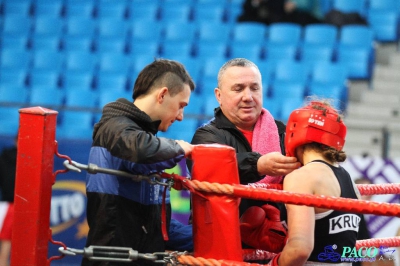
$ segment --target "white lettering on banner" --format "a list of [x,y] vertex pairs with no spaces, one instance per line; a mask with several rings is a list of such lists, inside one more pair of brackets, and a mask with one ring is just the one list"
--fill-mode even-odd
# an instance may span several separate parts
[[79,193],[75,193],[71,194],[68,194],[60,196],[53,196],[51,202],[50,221],[52,225],[57,225],[57,224],[71,220],[71,219],[80,217],[84,213],[86,205],[84,196]]
[[361,218],[358,216],[354,214],[342,214],[344,215],[337,216],[333,218],[329,219],[329,234],[334,234],[349,230],[352,230],[358,232],[359,225]]

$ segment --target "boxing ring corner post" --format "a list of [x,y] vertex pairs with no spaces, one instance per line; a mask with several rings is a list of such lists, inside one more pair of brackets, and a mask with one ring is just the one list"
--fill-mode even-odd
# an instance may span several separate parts
[[55,177],[53,173],[54,162],[56,121],[58,112],[53,110],[39,107],[20,108],[19,123],[17,159],[14,204],[14,214],[11,256],[11,266],[22,265],[47,265],[48,247],[48,242],[51,237],[50,222],[50,213],[52,186],[55,181]]
[[[224,195],[212,194],[198,194],[194,193],[192,196],[193,216],[193,229],[194,255],[198,257],[239,261],[243,261],[241,242],[239,227],[239,205],[240,201],[238,198]],[[193,180],[213,182],[218,182],[224,184],[238,184],[239,180],[236,156],[236,152],[233,148],[223,145],[211,144],[195,145],[192,154],[193,163],[192,172],[192,176]]]

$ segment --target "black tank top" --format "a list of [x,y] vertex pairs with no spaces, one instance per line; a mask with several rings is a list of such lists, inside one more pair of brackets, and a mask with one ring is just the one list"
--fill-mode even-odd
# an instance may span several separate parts
[[[344,247],[354,248],[356,243],[360,219],[362,215],[340,211],[331,210],[323,213],[316,214],[314,238],[314,248],[308,260],[311,261],[329,263],[341,263],[340,257],[341,257]],[[349,174],[345,169],[340,166],[338,168],[320,160],[316,160],[312,162],[320,162],[325,164],[331,168],[335,175],[339,183],[341,191],[340,197],[346,198],[357,199],[356,193],[354,189],[353,183]],[[282,221],[287,222],[287,216],[286,209],[280,213]]]

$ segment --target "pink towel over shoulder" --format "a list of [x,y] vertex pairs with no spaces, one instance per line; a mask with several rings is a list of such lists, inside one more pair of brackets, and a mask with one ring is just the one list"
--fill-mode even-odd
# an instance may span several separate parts
[[[258,120],[255,125],[253,132],[252,147],[253,151],[260,153],[262,155],[272,152],[281,152],[280,141],[276,124],[273,117],[268,110],[263,108],[260,116]],[[279,183],[282,181],[282,177],[274,177],[266,175],[263,179],[256,183]]]

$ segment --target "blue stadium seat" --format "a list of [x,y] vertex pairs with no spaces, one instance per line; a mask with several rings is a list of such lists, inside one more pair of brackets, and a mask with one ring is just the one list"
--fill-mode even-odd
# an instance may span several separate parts
[[145,0],[143,1],[130,1],[128,5],[128,17],[130,21],[136,21],[147,20],[156,21],[158,18],[159,9],[159,5],[158,1],[149,1]]
[[64,67],[64,53],[57,51],[48,50],[42,49],[44,50],[36,50],[33,54],[32,68],[35,69],[44,69],[56,71],[61,71]]
[[204,99],[201,95],[194,93],[192,93],[190,97],[190,99],[189,103],[184,109],[184,119],[186,119],[186,117],[193,117],[197,115],[202,115],[204,111]]
[[94,13],[97,18],[108,18],[125,19],[127,16],[127,6],[125,1],[99,1],[95,6]]
[[328,24],[312,24],[304,26],[304,32],[303,43],[308,44],[321,45],[325,45],[334,47],[336,44],[338,40],[338,29],[336,26]]
[[61,78],[61,85],[62,87],[65,91],[74,90],[82,91],[87,90],[91,90],[93,86],[93,81],[94,77],[93,72],[88,70],[82,69],[77,69],[75,70],[67,70],[62,73]]
[[28,79],[28,83],[31,88],[36,87],[42,87],[55,88],[59,86],[60,73],[59,72],[55,70],[45,69],[31,69],[29,73]]
[[71,36],[83,36],[93,38],[95,35],[97,22],[94,19],[90,17],[73,16],[71,17],[67,17],[66,20],[66,29],[65,27],[66,33],[64,34]]
[[93,43],[93,47],[94,51],[98,54],[110,52],[126,53],[127,51],[126,42],[123,38],[111,36],[99,36],[94,39]]
[[221,1],[216,1],[207,3],[198,2],[193,5],[193,20],[195,23],[206,22],[204,21],[211,22],[220,22],[220,23],[224,22],[225,16],[225,6],[223,2]]
[[396,0],[368,0],[368,9],[377,10],[398,10],[399,6],[399,2]]
[[88,1],[70,0],[66,0],[65,11],[65,16],[68,20],[69,19],[73,17],[86,18],[93,18],[94,11],[95,5],[95,1]]
[[3,17],[3,24],[2,29],[3,33],[10,34],[20,35],[24,35],[28,36],[31,32],[33,23],[32,22],[32,18],[28,16],[16,14],[8,14]]
[[[205,93],[203,98],[204,100],[204,115],[208,117],[206,118],[210,118],[214,116],[214,109],[218,107],[219,107],[219,103],[216,98],[214,94],[214,88],[210,88],[212,87],[206,89],[210,91],[209,92],[207,91],[206,95]],[[211,86],[214,87],[216,86]]]
[[96,55],[90,52],[81,50],[70,50],[72,51],[67,51],[65,54],[65,66],[66,70],[83,71],[93,72],[97,70],[98,58]]
[[285,99],[292,99],[290,98],[299,99],[304,99],[304,98],[306,94],[306,84],[302,82],[283,82],[275,80],[271,82],[271,95],[270,97],[278,102],[282,102]]
[[242,12],[242,7],[241,5],[237,5],[231,2],[231,3],[226,6],[226,23],[229,24],[234,24],[237,22],[237,18],[239,17]]
[[278,62],[275,64],[274,75],[273,81],[283,82],[292,83],[292,82],[306,85],[308,81],[310,72],[309,66],[308,65],[301,62],[290,60],[282,60]]
[[274,23],[269,26],[268,30],[267,39],[267,43],[270,45],[288,44],[293,45],[298,45],[301,39],[302,35],[302,26],[298,24],[292,23]]
[[129,31],[129,27],[128,23],[124,20],[120,18],[107,17],[97,18],[97,36],[118,37],[123,39],[126,40]]
[[107,52],[100,54],[99,59],[98,69],[99,73],[110,72],[115,72],[120,73],[126,75],[130,72],[131,68],[131,57],[125,54],[123,54],[116,52],[110,52],[106,53]]
[[46,15],[47,16],[39,16],[34,19],[33,32],[35,34],[45,34],[43,35],[49,34],[53,35],[60,36],[63,34],[64,30],[65,22],[63,18],[59,17],[55,17]]
[[375,60],[374,40],[373,30],[369,27],[362,25],[347,25],[341,27],[336,59],[336,61],[347,64],[349,71],[349,77],[353,79],[368,79],[371,77],[373,65]]
[[271,82],[274,77],[275,71],[275,67],[276,63],[272,63],[267,60],[259,60],[261,61],[257,61],[253,62],[257,65],[262,76],[262,82],[264,91],[267,95],[269,87],[269,83]]
[[279,118],[285,123],[287,122],[289,117],[293,110],[304,106],[304,99],[290,98],[285,98],[281,103],[280,116]]
[[88,52],[92,51],[94,49],[93,45],[93,41],[92,37],[83,35],[76,35],[78,36],[72,35],[64,35],[61,40],[61,49],[67,52],[80,50]]
[[367,47],[371,49],[374,41],[373,31],[370,27],[363,25],[345,25],[341,27],[339,34],[339,45],[344,46],[342,45],[351,46],[362,46]]
[[194,54],[197,59],[201,61],[203,61],[207,58],[223,58],[227,57],[228,47],[226,42],[214,41],[199,41],[194,44]]
[[316,44],[304,43],[299,49],[299,58],[301,61],[310,65],[314,64],[316,62],[320,61],[324,61],[328,62],[333,61],[335,54],[335,50],[333,46],[329,45],[322,45]]
[[193,53],[194,47],[193,49],[193,44],[191,40],[183,41],[165,40],[161,43],[160,52],[161,56],[165,58],[166,58],[183,55],[184,56],[191,56]]
[[186,3],[188,4],[174,5],[165,5],[161,6],[160,13],[160,20],[164,22],[171,21],[180,21],[187,22],[190,20],[191,12],[191,7],[190,3]]
[[365,0],[350,1],[348,0],[332,0],[332,8],[339,11],[346,13],[356,12],[362,15],[365,14],[366,8],[367,10],[367,4],[366,6],[367,1]]
[[131,74],[134,73],[138,73],[147,65],[151,63],[155,60],[156,57],[152,55],[144,54],[140,55],[138,55],[133,57],[131,67]]
[[46,0],[36,0],[34,1],[33,2],[33,12],[34,16],[46,16],[59,17],[62,15],[63,5],[64,4],[63,0],[54,0],[50,1]]
[[126,75],[121,73],[116,73],[114,72],[112,73],[103,72],[96,75],[95,80],[95,89],[98,91],[105,91],[112,90],[122,92],[126,90],[128,79]]
[[280,116],[281,102],[275,100],[275,99],[267,97],[265,93],[264,92],[263,103],[263,107],[269,111],[272,116],[276,119],[278,119]]
[[133,40],[128,43],[127,52],[133,56],[135,56],[143,54],[149,55],[156,56],[159,54],[159,42],[155,40],[148,39],[144,40]]
[[329,84],[345,85],[347,81],[348,75],[348,71],[345,65],[339,63],[331,62],[317,62],[313,67],[311,71],[311,78],[310,82],[314,83]]
[[29,16],[31,12],[31,7],[32,1],[30,0],[4,0],[3,3],[2,11],[5,16],[12,14],[22,15],[25,16]]
[[337,53],[337,62],[345,65],[349,72],[349,79],[370,79],[372,74],[373,65],[373,58],[370,49],[366,48],[359,47],[339,46]]
[[29,105],[32,106],[39,106],[49,108],[55,108],[57,109],[61,107],[63,103],[64,99],[64,92],[60,89],[52,88],[40,87],[36,87],[38,88],[33,87],[30,91],[30,96]]
[[60,116],[62,122],[58,125],[56,132],[56,139],[76,139],[89,140],[92,138],[94,122],[93,112],[83,111],[63,111]]
[[57,129],[56,133],[56,137],[57,139],[78,140],[92,140],[93,128],[82,127],[78,125],[74,124],[66,126],[62,125],[60,125]]
[[48,50],[56,51],[60,50],[61,46],[61,41],[60,37],[55,35],[49,34],[33,34],[30,39],[30,48],[33,50],[37,50],[41,49]]
[[210,22],[206,21],[208,22],[202,22],[198,23],[197,34],[198,34],[197,41],[200,42],[220,42],[225,43],[230,40],[231,36],[231,29],[232,29],[231,25],[229,25],[225,23],[214,22]]
[[88,90],[67,90],[65,93],[65,105],[63,106],[70,108],[97,108],[98,93],[94,91]]
[[136,21],[132,21],[130,25],[131,25],[131,35],[130,40],[131,42],[136,41],[148,40],[157,41],[161,40],[163,31],[163,24],[160,22],[149,20],[138,20]]
[[265,24],[254,22],[242,22],[240,23],[234,24],[232,27],[232,40],[234,41],[245,42],[262,44],[266,41],[266,37],[268,29],[268,28]]
[[0,106],[0,117],[3,117],[0,121],[0,135],[9,136],[15,137],[18,131],[19,125],[19,111],[20,107],[12,107]]
[[32,55],[30,51],[23,49],[16,49],[11,48],[7,49],[3,49],[1,50],[0,63],[0,67],[5,68],[12,68],[17,69],[19,68],[26,69],[30,67],[32,62]]
[[228,57],[233,58],[244,58],[248,59],[252,61],[256,61],[260,60],[262,56],[263,50],[262,51],[263,46],[257,43],[243,42],[232,42],[231,44],[230,42],[228,49],[229,49],[228,56]]
[[24,86],[26,85],[27,75],[28,70],[24,68],[9,68],[5,67],[7,68],[0,68],[0,84],[2,84],[10,86]]
[[211,79],[215,81],[215,85],[217,81],[217,76],[220,69],[226,62],[228,60],[225,58],[215,58],[209,57],[211,58],[206,58],[203,62],[203,70],[202,79]]
[[22,50],[27,49],[28,45],[28,36],[26,35],[17,35],[4,33],[0,33],[1,34],[0,39],[0,45],[1,49],[7,49],[11,48],[16,49],[20,49]]
[[185,118],[181,121],[176,121],[171,125],[167,131],[170,138],[179,140],[183,140],[189,142],[191,142],[193,136],[198,126],[198,120],[194,118]]
[[265,52],[265,56],[266,60],[273,64],[281,60],[296,60],[298,49],[297,45],[293,44],[281,44],[279,45],[267,45]]
[[343,104],[339,107],[343,108],[347,105],[348,99],[348,79],[349,73],[346,64],[324,62],[320,62],[315,64],[311,72],[310,89],[310,94],[315,94],[318,92],[320,96],[330,96],[327,94],[322,94],[320,91],[325,87],[327,91],[332,90],[332,97],[334,96],[340,100]]
[[0,102],[4,104],[20,104],[22,105],[27,104],[28,100],[29,91],[28,90],[25,86],[21,86],[15,85],[12,86],[0,83]]
[[193,23],[189,22],[177,21],[169,21],[165,24],[164,29],[164,41],[194,41],[196,36],[197,25]]
[[94,125],[93,117],[93,113],[89,111],[81,111],[65,110],[67,111],[62,111],[60,114],[61,126],[63,127],[68,126],[72,127],[76,126],[84,128],[86,127],[92,129]]
[[394,9],[390,10],[378,9],[369,9],[367,14],[367,18],[368,22],[374,33],[374,40],[381,42],[397,42],[400,36],[399,29],[400,24],[399,22],[400,12]]

